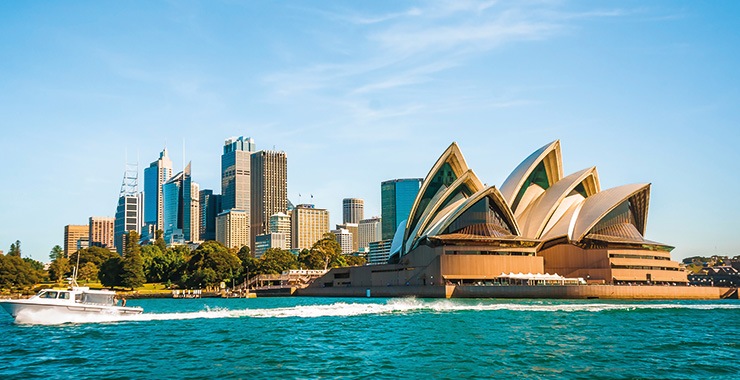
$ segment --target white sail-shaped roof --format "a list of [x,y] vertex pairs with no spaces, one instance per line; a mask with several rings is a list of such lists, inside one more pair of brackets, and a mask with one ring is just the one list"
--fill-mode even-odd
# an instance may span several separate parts
[[532,194],[532,190],[528,193],[529,181],[540,165],[544,168],[546,179],[546,184],[543,183],[542,190],[546,190],[550,186],[559,181],[563,176],[562,160],[559,139],[542,147],[534,152],[518,165],[505,181],[501,187],[501,193],[504,199],[516,215],[518,210],[523,210],[527,207],[528,203],[534,200],[539,193]]

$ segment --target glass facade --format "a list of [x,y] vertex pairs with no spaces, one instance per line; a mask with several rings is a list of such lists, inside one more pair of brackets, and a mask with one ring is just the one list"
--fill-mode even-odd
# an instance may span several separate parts
[[389,240],[393,238],[399,223],[400,223],[408,218],[421,185],[422,179],[414,178],[416,179],[401,179],[385,181],[381,183],[381,235],[383,240]]

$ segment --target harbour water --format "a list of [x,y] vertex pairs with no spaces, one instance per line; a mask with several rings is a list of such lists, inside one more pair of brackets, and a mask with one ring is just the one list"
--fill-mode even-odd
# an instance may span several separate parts
[[37,315],[19,324],[6,315],[0,315],[0,379],[57,378],[351,378],[603,378],[737,378],[740,353],[739,301],[470,300],[294,298],[250,299],[130,300],[128,305],[145,307],[145,315],[123,317],[105,316],[80,318],[71,324],[52,315]]

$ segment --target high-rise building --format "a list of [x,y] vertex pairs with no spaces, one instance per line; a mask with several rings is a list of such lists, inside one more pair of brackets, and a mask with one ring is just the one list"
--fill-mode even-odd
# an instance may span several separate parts
[[255,238],[255,247],[254,254],[256,258],[260,258],[268,249],[275,248],[280,249],[289,250],[288,239],[289,234],[281,233],[267,233],[269,234],[257,235]]
[[352,246],[351,250],[344,253],[351,253],[359,251],[359,225],[354,223],[344,223],[336,225],[336,230],[344,229],[350,232],[352,236]]
[[252,198],[251,211],[251,236],[268,233],[269,219],[271,215],[287,212],[287,156],[285,152],[277,151],[259,151],[251,155],[251,194]]
[[381,206],[382,228],[382,236],[383,240],[392,239],[400,223],[408,219],[412,207],[421,185],[422,179],[417,178],[411,179],[396,179],[385,181],[381,183]]
[[90,230],[88,225],[66,225],[64,228],[64,253],[65,257],[69,257],[69,256],[77,251],[77,240],[84,238],[89,239]]
[[344,198],[343,201],[343,223],[349,223],[358,224],[360,220],[364,219],[364,200],[356,198]]
[[222,210],[221,195],[213,194],[213,191],[209,189],[200,190],[200,239],[204,241],[211,240],[216,240],[216,216],[223,211]]
[[235,248],[239,249],[243,246],[249,246],[249,216],[247,212],[243,210],[230,209],[219,214],[216,219],[216,240],[229,248]]
[[247,211],[249,214],[251,203],[251,182],[250,178],[251,166],[251,154],[255,152],[256,146],[253,138],[233,137],[225,140],[221,162],[222,205],[224,210],[235,209]]
[[89,245],[92,246],[113,249],[114,247],[114,230],[115,218],[111,217],[89,217]]
[[382,241],[373,242],[369,243],[369,251],[367,261],[368,265],[386,264],[389,259],[392,240],[380,240]]
[[318,240],[322,239],[324,234],[329,232],[329,212],[325,209],[316,209],[314,205],[302,204],[296,206],[291,215],[291,248],[296,249],[310,249]]
[[200,225],[199,196],[198,185],[192,181],[191,174],[191,164],[189,163],[182,172],[178,173],[167,181],[163,187],[164,201],[164,239],[167,244],[182,244],[186,242],[199,241],[199,235]]
[[269,223],[269,233],[281,233],[285,234],[286,238],[287,244],[285,249],[291,249],[291,216],[285,213],[280,212],[270,216]]
[[126,164],[115,216],[114,233],[114,244],[118,253],[122,255],[125,251],[126,234],[130,231],[135,231],[141,234],[142,218],[142,197],[138,190],[138,165]]
[[358,245],[359,249],[365,248],[369,248],[369,243],[378,241],[382,240],[381,229],[381,217],[373,217],[375,218],[365,219],[361,220],[358,226]]
[[338,228],[340,229],[330,231],[335,235],[336,242],[338,242],[342,250],[342,254],[349,254],[354,252],[353,247],[353,238],[352,234],[349,230],[342,228]]
[[171,159],[167,155],[166,147],[160,154],[159,159],[151,163],[149,167],[144,169],[144,224],[155,226],[154,230],[164,230],[164,209],[163,186],[171,177],[173,172]]

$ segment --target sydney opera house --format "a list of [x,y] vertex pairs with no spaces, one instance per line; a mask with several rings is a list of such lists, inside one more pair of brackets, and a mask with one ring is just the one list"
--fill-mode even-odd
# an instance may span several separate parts
[[[399,225],[392,243],[389,263],[381,265],[333,269],[300,293],[308,295],[386,296],[409,295],[436,297],[479,297],[648,298],[717,298],[717,295],[686,287],[687,275],[670,256],[671,246],[645,239],[651,184],[633,184],[602,190],[596,168],[591,167],[564,176],[560,142],[554,141],[535,151],[517,166],[500,188],[485,185],[468,166],[457,144],[450,145],[434,164],[423,182],[407,220]],[[561,285],[570,279],[578,279],[577,286],[510,286],[513,273],[534,279],[547,274],[562,279]],[[527,285],[546,284],[529,281]]]

